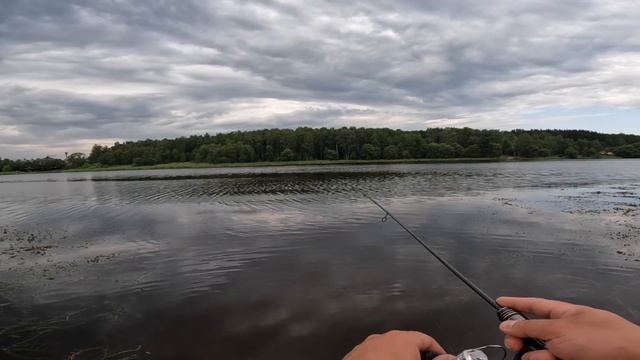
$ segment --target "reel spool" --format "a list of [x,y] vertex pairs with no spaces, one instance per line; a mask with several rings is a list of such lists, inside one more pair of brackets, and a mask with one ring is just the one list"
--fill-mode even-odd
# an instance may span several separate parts
[[488,345],[477,348],[465,350],[456,357],[456,360],[494,360],[499,358],[494,357],[490,357],[486,354],[484,350],[493,349],[500,350],[502,354],[500,360],[506,359],[507,353],[506,349],[500,345]]

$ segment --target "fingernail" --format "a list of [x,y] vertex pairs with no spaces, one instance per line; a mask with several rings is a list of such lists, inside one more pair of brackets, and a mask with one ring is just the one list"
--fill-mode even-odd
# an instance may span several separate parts
[[518,320],[507,320],[509,321],[505,321],[500,324],[499,327],[502,330],[508,330],[512,328],[513,326],[517,321]]

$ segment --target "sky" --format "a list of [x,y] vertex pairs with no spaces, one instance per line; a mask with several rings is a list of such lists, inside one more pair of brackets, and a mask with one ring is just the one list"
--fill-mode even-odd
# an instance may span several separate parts
[[66,152],[88,152],[93,144],[110,144],[120,141],[278,127],[330,127],[355,126],[418,129],[446,126],[501,129],[528,128],[588,129],[604,132],[640,133],[640,4],[636,1],[567,0],[479,1],[435,0],[353,1],[281,0],[176,0],[100,1],[0,0],[0,158],[61,157]]

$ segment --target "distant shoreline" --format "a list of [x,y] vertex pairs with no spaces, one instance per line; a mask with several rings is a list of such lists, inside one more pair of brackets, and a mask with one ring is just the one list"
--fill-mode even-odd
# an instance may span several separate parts
[[518,162],[547,161],[572,160],[601,160],[622,159],[618,157],[606,156],[607,157],[591,158],[571,159],[560,157],[526,158],[507,157],[493,158],[456,158],[434,159],[407,159],[385,160],[320,160],[298,161],[261,162],[239,163],[224,163],[218,164],[190,162],[181,162],[162,164],[144,166],[122,165],[106,166],[90,166],[79,168],[56,171],[38,172],[0,172],[0,175],[8,175],[56,173],[96,172],[119,171],[161,170],[196,169],[219,168],[242,168],[246,167],[253,168],[299,166],[305,166],[358,165],[413,164],[442,164],[475,163]]

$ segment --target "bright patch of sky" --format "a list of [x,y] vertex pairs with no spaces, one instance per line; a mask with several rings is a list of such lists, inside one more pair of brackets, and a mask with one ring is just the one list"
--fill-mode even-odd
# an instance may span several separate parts
[[587,129],[600,132],[613,133],[627,133],[640,134],[640,109],[636,108],[619,108],[593,106],[573,109],[561,108],[546,109],[527,116],[529,122],[535,121],[540,124],[540,128],[552,128],[554,127],[566,129]]

